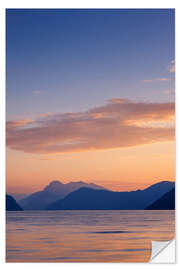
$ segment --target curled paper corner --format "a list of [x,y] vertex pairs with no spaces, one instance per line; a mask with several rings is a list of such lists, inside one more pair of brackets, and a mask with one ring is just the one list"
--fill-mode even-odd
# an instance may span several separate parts
[[175,239],[168,241],[152,241],[152,248],[151,257],[149,262],[152,263],[175,263]]

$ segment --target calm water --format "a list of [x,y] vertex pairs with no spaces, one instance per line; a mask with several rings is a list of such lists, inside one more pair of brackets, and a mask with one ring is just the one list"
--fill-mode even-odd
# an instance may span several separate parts
[[6,248],[7,262],[147,262],[151,254],[151,240],[162,241],[173,239],[174,235],[174,211],[119,211],[35,211],[7,212],[7,237]]

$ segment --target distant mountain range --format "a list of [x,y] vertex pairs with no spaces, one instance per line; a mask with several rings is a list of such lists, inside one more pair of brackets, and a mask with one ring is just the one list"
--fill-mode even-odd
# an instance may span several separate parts
[[34,193],[22,200],[20,200],[21,204],[20,206],[12,196],[6,194],[6,210],[9,211],[32,210],[144,210],[142,209],[151,210],[163,210],[175,209],[175,182],[163,181],[150,186],[146,189],[127,192],[114,192],[92,183],[88,184],[84,182],[71,182],[67,184],[63,184],[59,181],[53,181],[41,191]]
[[74,191],[79,189],[80,188],[85,187],[93,189],[105,189],[104,187],[96,185],[97,184],[91,183],[89,184],[81,181],[77,182],[70,182],[66,184],[64,184],[59,181],[53,181],[42,190],[34,193],[18,201],[21,207],[25,210],[42,210],[46,209],[48,205],[56,201],[57,200],[62,199],[69,194]]
[[146,208],[146,210],[174,210],[175,208],[175,188],[172,189],[168,192],[165,194],[160,198]]
[[174,188],[175,185],[174,182],[162,181],[147,188],[143,190],[140,190],[128,192],[117,192],[106,190],[94,189],[87,187],[83,187],[70,193],[64,198],[56,201],[48,205],[47,210],[134,210],[138,210],[144,209],[150,205],[162,196],[169,191]]
[[6,195],[6,211],[22,211],[23,209],[21,208],[13,197],[9,195]]
[[8,192],[8,194],[12,194],[11,195],[17,202],[30,195],[30,193],[16,193],[12,192],[14,193]]

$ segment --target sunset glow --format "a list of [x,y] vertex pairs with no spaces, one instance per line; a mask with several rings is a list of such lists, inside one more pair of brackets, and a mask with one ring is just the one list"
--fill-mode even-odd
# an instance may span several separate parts
[[168,263],[175,263],[175,216],[176,211],[175,194],[176,189],[175,180],[175,9],[38,9],[6,9],[6,192],[5,199],[6,221],[6,263],[16,263],[92,262],[111,263],[153,263],[160,256],[160,262],[164,263],[161,252],[174,251],[174,256],[164,256]]
[[[150,11],[140,11],[136,13],[117,11],[103,11],[97,15],[97,11],[86,12],[86,19],[82,10],[78,10],[75,14],[70,10],[61,10],[57,13],[27,10],[26,12],[8,10],[7,15],[7,129],[6,133],[7,145],[7,191],[13,193],[28,193],[41,189],[51,181],[57,179],[63,182],[76,181],[92,182],[113,190],[129,190],[142,189],[154,183],[164,180],[174,181],[174,74],[175,70],[174,51],[172,44],[174,40],[173,23],[174,13],[170,11],[154,11],[153,16]],[[16,21],[16,27],[13,25],[12,21]],[[147,35],[142,35],[145,30]]]

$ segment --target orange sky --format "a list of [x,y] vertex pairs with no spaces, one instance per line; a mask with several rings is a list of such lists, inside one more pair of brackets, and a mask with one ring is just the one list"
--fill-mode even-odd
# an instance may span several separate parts
[[162,180],[174,180],[174,103],[152,103],[134,102],[124,99],[113,99],[103,106],[100,106],[87,111],[74,113],[63,113],[39,116],[39,117],[31,120],[25,119],[17,121],[7,121],[7,190],[11,193],[17,192],[21,193],[34,191],[43,187],[53,180],[59,180],[65,183],[71,181],[78,181],[93,182],[114,190],[132,190],[145,187]]
[[141,10],[137,12],[130,10],[113,10],[89,11],[75,10],[74,13],[62,10],[55,11],[41,10],[39,14],[31,10],[25,11],[7,10],[7,80],[6,84],[7,124],[6,138],[7,148],[7,192],[14,193],[31,192],[41,189],[52,180],[59,180],[65,183],[71,181],[79,181],[92,182],[114,190],[132,190],[145,187],[162,180],[174,180],[174,123],[175,101],[175,70],[174,37],[174,10]]
[[57,179],[65,183],[71,181],[77,181],[81,180],[87,182],[93,182],[114,190],[131,190],[145,187],[159,181],[166,180],[174,180],[174,142],[163,142],[151,144],[109,150],[91,151],[83,152],[41,155],[31,154],[7,149],[7,190],[21,193],[34,191],[42,188],[52,180]]

